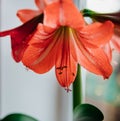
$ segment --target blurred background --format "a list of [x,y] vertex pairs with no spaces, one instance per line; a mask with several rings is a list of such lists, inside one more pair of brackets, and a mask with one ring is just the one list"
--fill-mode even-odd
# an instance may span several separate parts
[[[0,95],[0,119],[10,113],[22,113],[30,115],[36,118],[41,121],[72,121],[72,92],[68,93],[62,88],[59,85],[56,79],[54,72],[54,68],[49,72],[43,75],[39,75],[29,70],[27,71],[21,63],[17,63],[12,59],[11,54],[10,40],[9,36],[4,38],[0,38]],[[103,80],[102,78],[88,72],[86,77],[83,69],[83,83],[86,88],[82,90],[84,90],[85,97],[84,101],[93,104],[100,108],[103,112],[105,116],[105,121],[120,121],[120,72],[119,65],[120,59],[119,54],[114,54],[114,60],[117,60],[118,64],[117,65],[113,63],[114,68],[114,72],[109,80]],[[20,9],[27,8],[31,8],[36,9],[36,7],[33,0],[26,0],[22,1],[14,0],[0,0],[0,30],[4,30],[13,28],[21,24],[20,20],[16,16],[16,11]],[[75,0],[77,5],[80,9],[87,8],[101,12],[109,12],[118,11],[120,8],[120,0]]]
[[[95,75],[89,72],[87,72],[86,79],[86,96],[85,101],[92,104],[96,105],[103,112],[105,117],[104,121],[120,121],[120,55],[118,52],[114,52],[113,55],[113,59],[112,63],[114,70],[113,68],[113,73],[109,79],[107,80],[105,80],[101,77]],[[120,11],[120,0],[87,0],[86,5],[86,7],[92,9],[90,10],[94,10],[98,12],[111,12]]]

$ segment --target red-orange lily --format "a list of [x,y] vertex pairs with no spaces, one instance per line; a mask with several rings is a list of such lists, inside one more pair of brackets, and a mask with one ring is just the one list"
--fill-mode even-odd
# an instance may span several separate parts
[[68,89],[70,85],[74,80],[76,76],[77,69],[77,65],[78,63],[82,66],[86,68],[88,70],[96,74],[101,75],[105,78],[109,77],[112,71],[112,67],[109,61],[109,60],[104,52],[100,47],[100,46],[105,44],[111,39],[113,32],[113,26],[112,22],[108,21],[102,24],[97,22],[93,24],[89,25],[86,26],[82,15],[76,8],[71,0],[61,0],[50,4],[45,8],[44,13],[44,19],[43,24],[39,24],[36,31],[29,42],[29,45],[26,50],[22,59],[23,64],[34,71],[41,74],[47,72],[55,65],[55,69],[57,78],[61,86],[62,86]]

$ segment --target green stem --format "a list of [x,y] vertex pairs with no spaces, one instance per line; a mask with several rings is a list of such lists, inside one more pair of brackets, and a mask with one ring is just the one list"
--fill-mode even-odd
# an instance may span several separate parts
[[77,75],[73,84],[73,108],[74,110],[76,106],[82,103],[82,85],[81,72],[81,68],[79,64],[78,63]]

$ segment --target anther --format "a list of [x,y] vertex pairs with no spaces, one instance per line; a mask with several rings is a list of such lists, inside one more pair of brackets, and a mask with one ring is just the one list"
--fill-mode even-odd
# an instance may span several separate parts
[[74,75],[76,74],[72,73],[73,76],[76,76]]
[[64,70],[62,69],[67,68],[67,66],[63,66],[55,68],[57,69]]
[[67,87],[64,89],[68,92],[67,93],[71,91],[73,91]]
[[60,74],[62,74],[62,72],[57,73]]

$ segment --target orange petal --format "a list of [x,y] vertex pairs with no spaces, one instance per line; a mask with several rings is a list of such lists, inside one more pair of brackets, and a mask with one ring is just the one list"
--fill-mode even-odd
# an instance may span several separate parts
[[104,51],[108,57],[108,58],[111,63],[112,59],[112,49],[110,43],[107,43],[106,45],[102,47]]
[[[47,6],[44,13],[45,14],[44,23],[45,25],[50,27],[55,28],[58,26],[69,26],[73,28],[80,28],[84,26],[84,21],[82,15],[77,9],[74,5],[71,0],[64,0],[66,1],[59,2],[55,2]],[[54,19],[49,19],[52,18]]]
[[60,20],[61,25],[66,25],[71,27],[72,28],[82,28],[83,27],[85,23],[84,19],[82,15],[79,11],[74,4],[72,0],[63,0],[63,4],[60,6],[61,8],[60,7],[61,11],[60,10],[61,13],[59,14],[63,16],[60,16],[61,22]]
[[44,1],[46,0],[35,0],[36,6],[40,9],[38,10],[43,11],[45,7],[45,2]]
[[81,42],[77,40],[76,43],[78,47],[78,50],[76,51],[78,56],[78,61],[80,65],[81,65],[89,71],[99,75],[101,75],[105,78],[107,78],[111,75],[112,71],[112,67],[110,63],[108,58],[105,53],[101,48],[91,49],[86,48]]
[[75,80],[77,69],[77,63],[73,56],[73,54],[77,54],[73,52],[74,48],[72,48],[71,44],[72,44],[70,39],[71,39],[67,32],[69,32],[67,29],[66,31],[62,31],[58,41],[60,41],[57,52],[56,60],[55,64],[56,70],[56,75],[59,82],[61,86],[69,88],[70,84]]
[[23,10],[19,10],[17,13],[17,15],[22,22],[24,23],[37,16],[43,13],[42,12],[42,11],[35,10],[25,9],[21,9]]
[[55,58],[54,53],[55,55],[54,51],[51,50],[50,52],[46,54],[44,58],[43,57],[41,61],[39,61],[39,58],[44,56],[43,53],[39,52],[41,51],[41,48],[36,47],[32,46],[29,46],[25,52],[22,60],[23,64],[30,69],[37,73],[41,73],[40,74],[47,72],[54,66],[55,62]]
[[84,53],[82,52],[83,53],[78,56],[80,56],[79,59],[79,63],[89,71],[99,75],[101,75],[105,78],[109,78],[110,74],[111,76],[112,70],[112,66],[111,66],[109,61],[107,57],[103,51],[102,49],[93,49],[89,50],[90,51]]
[[113,26],[112,22],[108,21],[102,24],[103,23],[95,23],[88,25],[81,30],[80,29],[79,36],[78,34],[80,40],[82,41],[85,46],[90,47],[98,47],[105,44],[110,41],[111,37],[112,38],[114,26]]
[[29,46],[25,52],[23,57],[22,61],[24,64],[26,66],[34,71],[38,73],[44,73],[50,70],[55,64],[55,60],[58,47],[57,47],[58,45],[58,43],[55,38],[54,40],[54,35],[52,32],[50,37],[50,35],[47,36],[47,33],[44,32],[44,27],[41,25],[39,25],[37,30],[32,38],[29,43]]
[[113,49],[118,51],[119,53],[120,51],[120,38],[118,36],[114,35],[113,36],[111,40],[111,45]]
[[59,2],[61,0],[44,0],[46,5],[48,5],[54,2]]
[[116,26],[115,25],[114,34],[111,40],[111,44],[113,48],[114,49],[118,51],[119,53],[120,51],[120,26]]
[[[59,3],[54,3],[49,5],[45,8],[44,13],[44,25],[47,26],[48,26],[52,28],[56,28],[58,26],[59,20]],[[51,20],[51,18],[52,18],[52,19]]]
[[70,84],[74,82],[76,76],[77,70],[77,64],[75,60],[73,59],[72,55],[66,55],[66,58],[62,58],[62,55],[58,55],[60,56],[57,56],[57,59],[55,67],[56,67],[56,76],[59,83],[62,87],[66,87],[69,88]]

